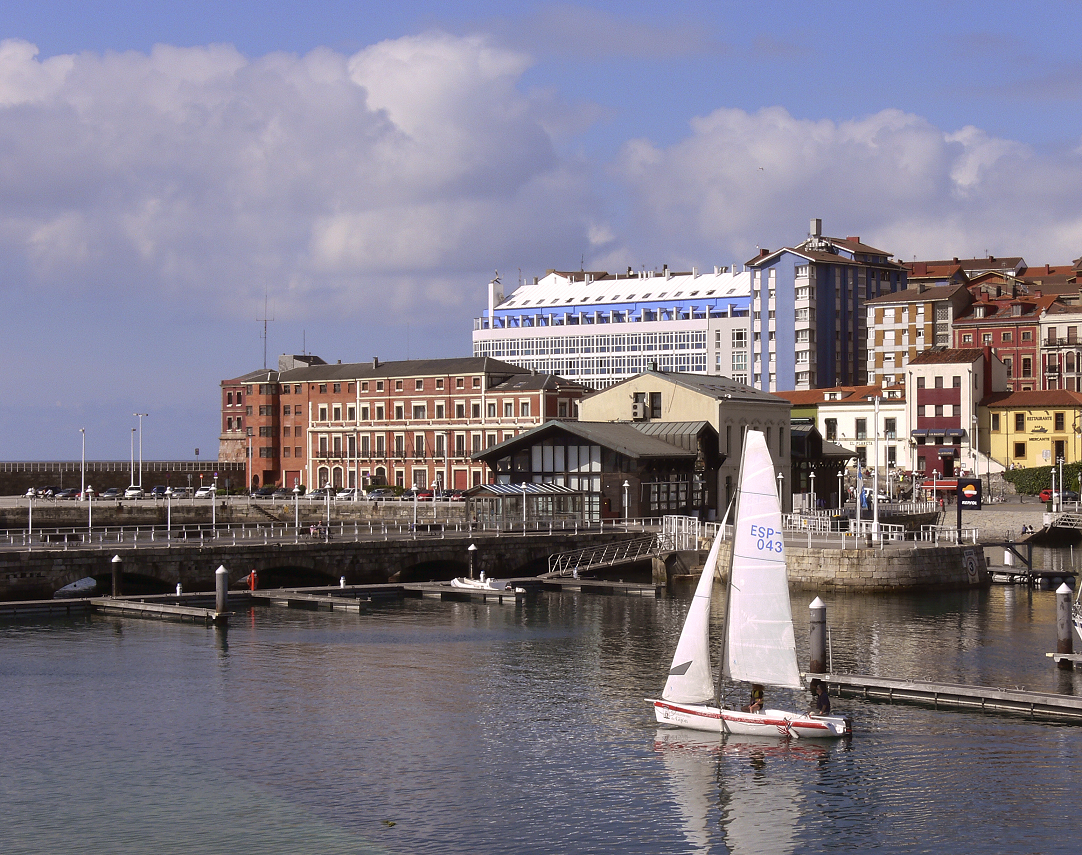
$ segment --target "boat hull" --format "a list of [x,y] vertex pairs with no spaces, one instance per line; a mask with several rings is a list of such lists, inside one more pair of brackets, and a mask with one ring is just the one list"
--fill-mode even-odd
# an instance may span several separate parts
[[699,730],[751,736],[782,738],[839,738],[849,734],[850,730],[846,719],[840,716],[814,716],[779,710],[766,710],[761,713],[749,713],[706,705],[674,703],[662,700],[653,700],[655,716],[659,723]]
[[491,579],[479,580],[475,580],[462,577],[456,577],[451,580],[451,587],[473,590],[496,591],[501,591],[509,589],[509,585],[506,581]]

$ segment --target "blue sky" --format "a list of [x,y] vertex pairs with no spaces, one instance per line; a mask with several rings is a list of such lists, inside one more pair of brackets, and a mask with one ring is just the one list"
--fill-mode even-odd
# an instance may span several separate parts
[[857,235],[901,259],[1020,254],[1031,264],[1065,264],[1082,255],[1082,65],[1074,39],[1082,29],[1082,7],[1073,3],[757,3],[321,3],[314,8],[272,3],[46,3],[0,8],[0,283],[9,385],[0,407],[0,460],[76,458],[83,426],[90,457],[125,458],[136,411],[142,412],[146,458],[209,456],[216,450],[218,382],[263,365],[262,317],[269,316],[266,350],[272,367],[279,353],[308,350],[332,362],[464,355],[494,269],[508,286],[551,269],[691,268],[744,262],[757,250],[800,242],[812,217],[822,217],[827,235]]

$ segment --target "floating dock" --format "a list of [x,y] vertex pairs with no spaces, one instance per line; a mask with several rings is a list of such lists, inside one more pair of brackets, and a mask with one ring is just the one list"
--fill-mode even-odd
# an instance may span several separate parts
[[520,604],[528,595],[527,589],[512,583],[511,587],[505,589],[463,588],[454,587],[448,582],[430,582],[426,583],[407,583],[402,586],[406,596],[434,599],[503,604]]
[[993,688],[961,684],[946,684],[846,674],[807,674],[807,679],[817,678],[827,683],[838,698],[852,697],[896,703],[909,703],[941,709],[1004,713],[1023,716],[1034,719],[1082,724],[1082,697],[1026,691],[1015,689]]
[[555,590],[571,592],[584,592],[597,594],[648,597],[662,597],[666,589],[664,585],[649,583],[634,583],[585,578],[563,577],[549,577],[542,580],[542,589],[547,590]]
[[359,613],[367,610],[371,602],[371,597],[338,596],[320,595],[291,590],[258,590],[248,592],[248,599],[257,603],[294,608],[321,609]]
[[225,624],[228,620],[228,612],[220,612],[210,609],[164,603],[139,601],[119,598],[90,598],[89,604],[92,611],[96,613],[134,617],[209,624]]

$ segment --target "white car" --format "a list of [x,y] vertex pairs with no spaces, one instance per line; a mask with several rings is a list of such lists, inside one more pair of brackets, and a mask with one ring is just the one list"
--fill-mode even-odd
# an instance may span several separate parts
[[144,495],[144,489],[137,485],[132,485],[125,489],[123,498],[127,500],[132,499],[141,499]]
[[213,486],[204,486],[197,489],[195,493],[195,498],[213,498],[216,493],[216,488]]

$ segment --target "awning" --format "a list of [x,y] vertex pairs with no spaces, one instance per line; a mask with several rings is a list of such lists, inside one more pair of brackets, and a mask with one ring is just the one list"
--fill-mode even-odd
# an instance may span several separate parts
[[957,437],[961,437],[965,435],[965,430],[960,428],[948,428],[945,432],[945,436]]
[[911,436],[917,437],[918,436],[926,436],[930,433],[928,429],[913,429],[911,432]]

